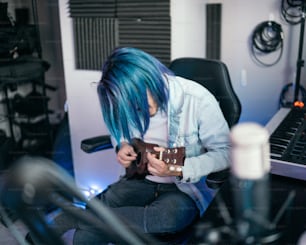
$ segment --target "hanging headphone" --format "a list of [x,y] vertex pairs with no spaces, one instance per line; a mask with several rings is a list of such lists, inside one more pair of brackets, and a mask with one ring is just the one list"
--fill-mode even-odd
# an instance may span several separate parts
[[[285,85],[282,90],[280,96],[279,103],[280,107],[290,107],[292,106],[294,101],[290,101],[286,98],[288,94],[290,88],[293,87],[293,83],[288,83],[290,84]],[[306,90],[301,84],[299,87],[299,91],[301,96],[300,100],[306,104]]]
[[[251,48],[252,54],[256,61],[265,66],[271,66],[277,63],[280,59],[282,55],[283,51],[283,38],[284,36],[283,31],[281,25],[273,21],[265,21],[256,26],[253,32],[252,37],[252,44]],[[268,54],[276,51],[279,50],[280,48],[280,52],[279,55],[275,61],[271,63],[265,63],[258,58],[258,53]]]

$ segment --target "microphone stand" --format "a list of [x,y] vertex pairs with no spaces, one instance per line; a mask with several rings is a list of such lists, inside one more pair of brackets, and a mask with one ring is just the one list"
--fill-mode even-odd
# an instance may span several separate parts
[[304,61],[302,58],[303,51],[304,37],[305,22],[306,8],[306,0],[304,0],[301,7],[302,7],[302,13],[300,30],[299,47],[297,65],[296,78],[295,85],[294,98],[294,102],[297,102],[298,100],[298,96],[300,87],[300,83],[301,69],[304,65]]
[[[129,226],[118,217],[106,206],[99,201],[94,199],[89,201],[85,195],[78,189],[73,180],[66,172],[50,160],[42,157],[36,157],[24,156],[16,162],[4,180],[4,183],[0,184],[0,207],[10,207],[28,227],[33,234],[34,238],[47,245],[52,245],[54,244],[63,245],[63,243],[52,228],[48,224],[45,219],[43,211],[50,203],[61,209],[68,214],[87,224],[94,225],[99,232],[101,236],[106,235],[112,240],[119,241],[120,244],[142,245],[149,244],[156,244],[155,239],[142,233],[134,228]],[[72,200],[75,198],[87,204],[88,211],[85,213],[80,210],[75,211],[71,208],[73,205]]]

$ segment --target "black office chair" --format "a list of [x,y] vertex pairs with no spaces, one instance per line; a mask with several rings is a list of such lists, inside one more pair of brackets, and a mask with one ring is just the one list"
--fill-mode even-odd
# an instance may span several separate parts
[[[222,62],[217,60],[213,60],[200,58],[183,57],[185,58],[178,58],[172,61],[169,67],[176,75],[195,81],[202,85],[210,91],[216,98],[219,103],[220,107],[227,122],[230,128],[238,122],[240,117],[241,111],[241,104],[233,88],[228,70],[226,65]],[[222,183],[226,180],[229,175],[229,168],[224,170],[213,173],[207,176],[207,184],[211,187],[215,188],[219,188]]]

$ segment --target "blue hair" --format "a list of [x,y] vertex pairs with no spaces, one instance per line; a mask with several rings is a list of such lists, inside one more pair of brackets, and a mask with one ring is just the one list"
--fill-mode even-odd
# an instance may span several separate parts
[[103,118],[108,129],[119,145],[121,137],[130,141],[132,137],[131,130],[137,130],[142,138],[149,127],[150,119],[149,108],[147,94],[147,90],[151,93],[152,97],[157,104],[158,108],[167,113],[167,107],[169,95],[168,89],[164,79],[164,74],[173,74],[170,70],[154,57],[145,52],[135,48],[124,47],[115,49],[103,65],[102,76],[98,86],[98,94],[102,109]]

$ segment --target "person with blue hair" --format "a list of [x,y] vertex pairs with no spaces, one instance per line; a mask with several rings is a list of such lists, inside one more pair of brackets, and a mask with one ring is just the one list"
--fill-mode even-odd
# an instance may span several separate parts
[[144,232],[153,234],[172,233],[182,230],[192,223],[196,218],[202,215],[213,198],[214,192],[206,184],[206,176],[210,173],[227,168],[229,164],[229,129],[217,102],[213,95],[201,85],[195,82],[176,76],[164,65],[154,57],[143,51],[135,48],[123,47],[114,50],[105,63],[103,67],[101,80],[98,86],[98,93],[105,123],[117,146],[117,160],[124,168],[128,168],[138,157],[130,141],[134,138],[139,138],[146,142],[153,143],[166,148],[184,146],[186,150],[186,157],[181,171],[170,171],[169,165],[157,158],[151,153],[147,153],[149,174],[142,179],[132,179],[122,178],[101,194],[101,201],[114,209],[115,213]]
[[[132,227],[145,234],[152,234],[156,235],[173,234],[183,230],[194,222],[197,218],[201,217],[212,200],[216,191],[207,186],[206,179],[208,174],[227,168],[230,162],[229,155],[229,128],[216,99],[207,89],[195,82],[176,76],[164,65],[154,57],[139,49],[128,47],[122,47],[114,50],[103,65],[102,76],[97,88],[104,121],[112,137],[113,143],[116,147],[118,163],[127,169],[137,160],[137,153],[132,143],[136,137],[144,142],[159,145],[153,149],[158,153],[170,148],[185,147],[185,158],[183,164],[180,168],[173,168],[173,164],[168,164],[153,153],[147,152],[147,175],[142,178],[128,178],[124,176],[104,190],[97,198],[121,219]],[[74,243],[115,242],[106,240],[110,238],[96,232],[94,228],[77,226],[74,235]],[[61,217],[62,224],[69,221]],[[61,225],[66,229],[69,225]]]

